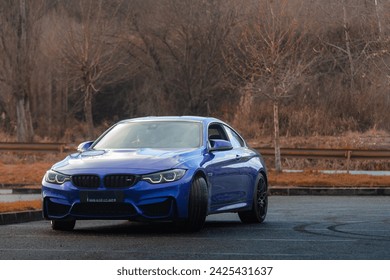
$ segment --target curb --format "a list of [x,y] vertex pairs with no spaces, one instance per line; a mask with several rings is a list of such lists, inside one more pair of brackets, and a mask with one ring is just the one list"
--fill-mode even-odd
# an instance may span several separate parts
[[317,195],[340,196],[390,196],[390,187],[270,187],[269,192],[270,196],[271,195],[292,196],[297,195]]
[[4,213],[0,214],[0,225],[5,225],[9,224],[22,223],[26,222],[42,220],[43,219],[42,212],[41,210],[38,210],[34,211],[28,211],[16,212]]
[[13,188],[12,190],[12,194],[41,194],[41,189],[33,188]]

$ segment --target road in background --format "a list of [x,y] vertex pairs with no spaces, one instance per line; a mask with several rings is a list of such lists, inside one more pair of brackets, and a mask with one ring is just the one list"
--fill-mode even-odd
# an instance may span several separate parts
[[42,196],[41,194],[26,194],[20,193],[22,194],[16,194],[11,191],[13,190],[8,189],[6,190],[0,190],[0,203],[3,202],[11,202],[24,201],[39,200],[43,197]]
[[41,221],[0,226],[0,259],[182,259],[336,259],[390,259],[390,197],[384,196],[361,197],[357,196],[271,196],[270,201],[269,213],[265,223],[254,225],[242,224],[235,213],[210,216],[204,229],[197,233],[184,233],[172,227],[171,223],[148,224],[119,221],[78,221],[74,232],[63,232],[51,231],[49,221]]

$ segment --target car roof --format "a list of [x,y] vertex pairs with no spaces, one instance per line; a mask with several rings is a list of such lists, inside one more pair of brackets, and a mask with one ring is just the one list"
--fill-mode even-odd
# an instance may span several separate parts
[[143,117],[128,119],[121,121],[122,122],[127,122],[148,121],[194,121],[206,123],[217,122],[224,123],[224,122],[216,118],[211,117],[191,116],[150,116],[148,117]]

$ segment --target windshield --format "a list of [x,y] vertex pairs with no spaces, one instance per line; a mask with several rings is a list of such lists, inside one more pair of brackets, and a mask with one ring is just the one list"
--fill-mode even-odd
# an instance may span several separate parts
[[144,121],[140,122],[135,122],[121,123],[115,126],[94,145],[93,149],[124,149],[147,148],[198,148],[201,144],[201,123],[188,121]]

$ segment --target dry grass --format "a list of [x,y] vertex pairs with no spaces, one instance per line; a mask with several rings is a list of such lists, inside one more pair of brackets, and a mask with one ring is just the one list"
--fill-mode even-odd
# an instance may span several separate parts
[[320,186],[345,187],[352,186],[350,187],[359,186],[367,187],[384,186],[390,187],[390,176],[376,176],[362,175],[340,174],[323,174],[316,171],[307,171],[300,173],[286,173],[288,172],[277,173],[273,171],[269,171],[269,182],[270,186]]
[[43,177],[45,173],[52,165],[52,163],[40,162],[36,162],[32,164],[5,164],[0,161],[0,183],[5,184],[40,184]]
[[0,213],[9,212],[15,212],[33,210],[38,210],[42,209],[42,204],[41,200],[35,200],[33,201],[28,201],[8,202],[4,202],[0,203]]

